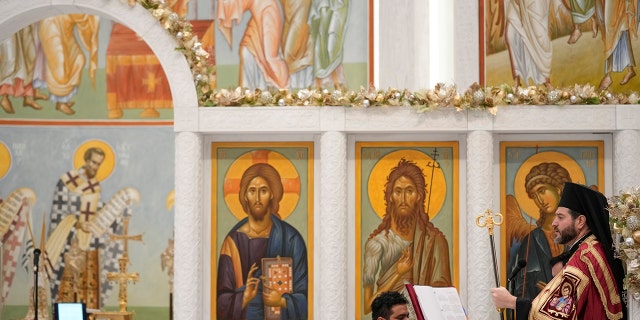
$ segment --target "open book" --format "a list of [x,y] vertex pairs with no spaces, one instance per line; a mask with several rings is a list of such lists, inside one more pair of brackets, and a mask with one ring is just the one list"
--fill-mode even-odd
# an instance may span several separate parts
[[456,288],[454,287],[434,287],[422,285],[414,285],[410,283],[405,283],[405,290],[411,303],[413,311],[417,320],[466,320],[467,318]]

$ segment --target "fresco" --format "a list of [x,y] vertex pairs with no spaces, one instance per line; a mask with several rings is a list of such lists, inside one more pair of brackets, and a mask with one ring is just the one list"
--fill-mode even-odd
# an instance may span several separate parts
[[[0,43],[0,117],[10,119],[53,119],[172,120],[172,99],[167,77],[153,52],[137,34],[122,24],[107,18],[93,15],[73,13],[48,17],[25,27]],[[300,88],[319,87],[330,88],[367,86],[372,80],[369,63],[371,55],[371,35],[368,24],[370,1],[275,1],[248,2],[245,7],[232,2],[211,0],[199,1],[175,0],[166,2],[166,7],[191,23],[191,32],[197,36],[215,73],[213,87],[222,88]]]
[[[73,13],[48,17],[27,26],[0,43],[0,118],[11,119],[108,120],[132,120],[167,121],[173,119],[173,104],[167,76],[154,53],[141,37],[124,25],[104,17],[86,14]],[[200,20],[193,19],[189,13],[189,1],[169,1],[166,6],[175,12],[177,16],[188,20],[203,49],[209,53],[208,62],[215,66],[214,39],[214,23],[212,18]]]
[[[7,201],[16,190],[31,190],[32,195],[26,210],[0,209],[4,218],[12,211],[19,211],[31,227],[25,227],[17,241],[17,251],[7,256],[8,244],[4,243],[3,261],[5,306],[2,319],[22,319],[26,314],[29,290],[32,286],[32,259],[22,253],[29,253],[29,244],[43,249],[43,260],[50,265],[47,269],[51,290],[47,299],[54,297],[73,299],[73,295],[99,304],[100,309],[118,310],[119,283],[103,284],[113,288],[110,292],[101,292],[94,296],[82,284],[84,280],[77,279],[77,287],[65,287],[64,280],[55,274],[70,266],[75,246],[96,249],[99,255],[120,251],[114,258],[121,258],[124,248],[128,253],[127,273],[139,272],[139,281],[128,285],[128,309],[136,311],[136,319],[169,319],[170,276],[164,252],[169,251],[173,236],[173,132],[171,127],[132,128],[44,127],[26,127],[0,128],[3,164],[8,159],[9,167],[1,172],[0,195]],[[94,248],[94,242],[83,245],[82,223],[98,224],[98,217],[106,220],[107,229],[101,231],[95,224],[87,234],[97,238],[128,235],[132,238],[123,249],[124,241],[114,239]],[[100,267],[101,278],[104,282],[106,271],[119,272],[117,262],[103,257]],[[60,215],[73,215],[78,221],[66,229]],[[104,156],[90,155],[88,161],[84,159],[89,149],[102,149]],[[17,263],[12,281],[7,282],[11,260]],[[165,151],[151,155],[147,150],[150,145]],[[77,243],[61,247],[56,243],[75,239]],[[90,170],[99,162],[97,173],[91,178]],[[109,246],[119,244],[119,249]]]
[[238,86],[253,88],[302,88],[315,87],[334,88],[338,86],[345,86],[356,89],[371,82],[368,74],[370,37],[368,20],[371,1],[333,0],[315,0],[293,1],[286,0],[242,1],[236,2],[218,0],[214,2],[213,11],[216,22],[215,46],[217,81],[218,88],[234,88]]
[[391,290],[405,292],[404,282],[437,287],[455,287],[459,284],[458,257],[458,146],[457,142],[356,142],[356,296],[357,309],[356,320],[371,317],[370,304],[380,292]]
[[313,209],[314,159],[312,142],[214,142],[212,146],[212,185],[211,204],[212,236],[211,255],[211,319],[313,319]]
[[481,50],[480,54],[481,66],[481,83],[493,86],[505,83],[512,85],[545,85],[555,87],[567,87],[576,84],[589,84],[600,89],[608,89],[618,92],[627,92],[638,86],[635,69],[634,53],[640,51],[640,43],[637,37],[637,23],[629,23],[637,20],[637,3],[625,0],[606,1],[558,0],[527,0],[523,1],[480,0],[481,15]]
[[[33,319],[36,304],[29,292],[38,288],[38,312],[41,317],[49,314],[52,303],[58,301],[82,301],[91,310],[136,312],[136,319],[169,319],[173,271],[173,180],[174,174],[173,105],[167,78],[154,53],[139,36],[122,24],[101,16],[71,13],[47,17],[24,28],[0,43],[0,157],[1,161],[0,208],[3,251],[0,257],[1,278],[0,319]],[[180,16],[190,20],[213,64],[213,20],[197,20],[190,15],[189,1],[171,1],[166,4]],[[34,283],[34,251],[41,250],[37,287]],[[150,156],[149,149],[164,151]]]

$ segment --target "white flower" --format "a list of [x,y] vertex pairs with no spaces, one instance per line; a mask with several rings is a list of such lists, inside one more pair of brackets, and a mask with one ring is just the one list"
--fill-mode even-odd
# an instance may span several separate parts
[[204,58],[208,58],[209,54],[207,51],[201,48],[197,48],[195,53],[197,53],[195,54]]
[[312,93],[313,92],[307,89],[301,89],[303,90],[299,90],[297,94],[300,99],[305,100],[309,99],[311,97]]

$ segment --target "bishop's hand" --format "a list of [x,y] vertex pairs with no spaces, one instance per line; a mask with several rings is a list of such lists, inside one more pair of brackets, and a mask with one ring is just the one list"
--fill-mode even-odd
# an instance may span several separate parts
[[496,307],[500,309],[506,308],[515,309],[516,305],[516,297],[510,294],[506,288],[502,287],[492,288],[490,290],[492,300]]

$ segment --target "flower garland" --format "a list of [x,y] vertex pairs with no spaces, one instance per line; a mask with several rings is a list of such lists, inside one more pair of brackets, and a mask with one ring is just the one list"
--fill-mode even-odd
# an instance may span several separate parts
[[396,106],[413,107],[418,113],[441,108],[452,108],[458,111],[465,110],[485,110],[495,115],[498,106],[511,105],[560,105],[637,104],[640,99],[640,95],[635,92],[628,94],[614,94],[606,90],[600,91],[588,84],[564,88],[549,88],[545,86],[530,86],[526,87],[512,86],[505,84],[492,87],[483,87],[476,83],[472,85],[462,94],[456,91],[456,86],[439,83],[432,89],[425,89],[414,92],[404,89],[391,88],[386,90],[377,89],[373,86],[356,90],[341,88],[333,90],[307,88],[309,89],[289,90],[285,89],[251,90],[239,87],[231,90],[213,88],[215,77],[215,67],[207,61],[209,55],[192,31],[192,25],[167,7],[164,0],[123,0],[131,6],[139,3],[150,12],[175,39],[178,45],[176,49],[181,51],[185,56],[193,75],[197,91],[199,105],[204,107],[215,106],[342,106],[349,107]]
[[613,233],[616,257],[620,258],[626,268],[626,274],[624,280],[624,288],[636,301],[640,300],[640,187],[636,187],[622,192],[618,195],[608,198],[609,203],[610,223]]

